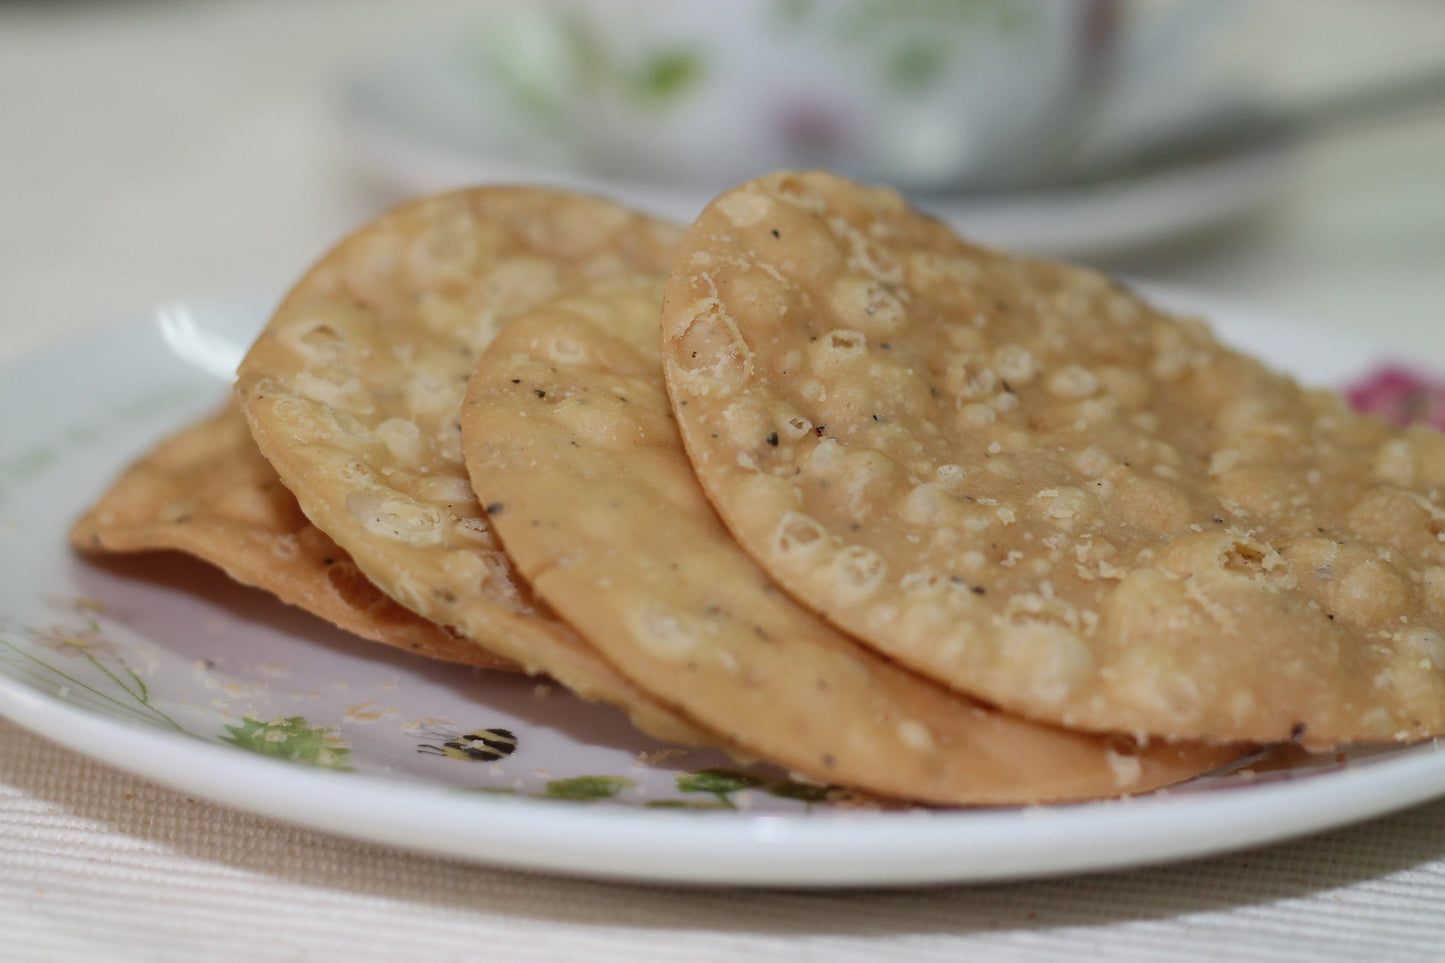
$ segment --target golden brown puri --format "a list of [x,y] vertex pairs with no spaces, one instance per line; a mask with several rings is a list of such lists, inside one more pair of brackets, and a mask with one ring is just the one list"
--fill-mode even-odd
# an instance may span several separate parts
[[236,405],[228,403],[220,411],[171,435],[126,470],[74,526],[70,535],[75,548],[88,553],[125,553],[149,550],[179,550],[214,564],[240,583],[260,588],[353,634],[429,657],[495,669],[516,669],[504,660],[401,607],[373,586],[340,547],[305,518],[293,497],[258,450]]
[[345,549],[372,582],[403,606],[534,672],[546,672],[584,698],[622,705],[641,728],[661,738],[700,743],[711,737],[642,695],[534,596],[500,546],[472,490],[461,458],[460,412],[467,379],[480,352],[512,318],[568,291],[641,271],[664,271],[680,234],[676,229],[601,199],[541,189],[479,188],[416,200],[373,221],[335,247],[291,290],[239,367],[237,391],[256,442],[312,522]]
[[1445,439],[1430,430],[1396,431],[1219,344],[1201,321],[1172,317],[1095,272],[1001,254],[968,244],[891,193],[821,173],[780,172],[722,194],[689,230],[665,294],[661,342],[668,388],[695,471],[735,537],[781,585],[842,628],[917,671],[1018,714],[1075,728],[1208,740],[1300,740],[1312,749],[1363,740],[1416,740],[1445,730]]
[[698,487],[676,431],[662,382],[657,347],[660,281],[559,299],[512,322],[485,351],[471,380],[462,418],[467,467],[510,555],[536,591],[641,689],[750,753],[822,782],[840,784],[893,798],[940,804],[1014,804],[1108,796],[1149,790],[1197,775],[1237,757],[1238,749],[1197,744],[1134,746],[1130,739],[1074,733],[998,712],[899,667],[848,638],[788,598],[734,542]]

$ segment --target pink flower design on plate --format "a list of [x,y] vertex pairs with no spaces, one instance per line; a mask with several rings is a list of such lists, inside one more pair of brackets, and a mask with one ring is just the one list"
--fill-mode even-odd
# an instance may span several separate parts
[[1379,416],[1399,426],[1421,423],[1445,430],[1445,381],[1399,364],[1387,364],[1372,371],[1361,379],[1346,386],[1343,395],[1356,410]]

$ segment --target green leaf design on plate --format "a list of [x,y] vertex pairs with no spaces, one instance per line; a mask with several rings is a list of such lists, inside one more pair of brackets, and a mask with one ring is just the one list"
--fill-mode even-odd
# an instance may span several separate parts
[[634,781],[625,777],[596,775],[586,775],[549,781],[546,785],[545,798],[578,801],[590,801],[615,797],[623,788],[634,786]]
[[226,725],[225,728],[230,735],[221,737],[223,741],[258,754],[340,771],[350,771],[352,768],[345,759],[351,750],[327,727],[311,727],[304,717],[297,716],[272,720],[267,722],[248,717],[239,725]]
[[645,808],[654,809],[674,809],[692,811],[716,811],[734,808],[721,802],[708,800],[666,799],[650,800],[645,803]]
[[[88,616],[82,625],[57,623],[42,629],[30,628],[25,630],[34,646],[54,653],[70,665],[64,669],[31,651],[22,648],[0,634],[0,662],[18,679],[35,685],[72,704],[134,721],[191,734],[173,718],[151,702],[151,694],[142,676],[133,669],[105,634],[103,626],[97,619]],[[66,606],[81,613],[97,604],[77,598]]]
[[795,800],[811,804],[827,801],[834,788],[828,785],[787,780],[779,782],[767,788],[768,793],[776,797]]
[[757,776],[726,768],[711,768],[689,773],[679,773],[675,779],[676,788],[681,792],[690,793],[707,793],[715,796],[726,808],[736,808],[731,798],[731,794],[742,790],[754,788],[764,784],[765,780]]
[[457,787],[452,791],[468,794],[476,794],[498,796],[515,796],[519,795],[518,791],[512,787],[468,786],[470,787]]

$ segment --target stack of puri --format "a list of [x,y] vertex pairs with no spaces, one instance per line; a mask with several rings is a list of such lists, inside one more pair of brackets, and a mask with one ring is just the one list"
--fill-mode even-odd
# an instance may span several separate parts
[[616,705],[650,736],[772,762],[808,779],[891,800],[941,806],[1030,804],[1139,794],[1219,769],[1262,745],[1296,744],[1316,753],[1360,742],[1419,742],[1445,730],[1445,437],[1364,417],[1217,342],[1202,321],[1171,317],[1099,273],[972,246],[889,191],[819,172],[777,172],[723,193],[686,231],[596,197],[537,188],[485,187],[421,199],[382,216],[330,250],[289,293],[239,367],[235,405],[164,443],[126,474],[72,532],[82,551],[181,548],[368,638],[459,662],[550,676],[584,699]]

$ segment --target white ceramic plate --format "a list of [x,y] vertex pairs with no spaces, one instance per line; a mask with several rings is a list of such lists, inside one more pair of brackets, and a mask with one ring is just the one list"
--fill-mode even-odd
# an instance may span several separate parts
[[[361,166],[406,197],[481,183],[539,183],[604,194],[686,224],[729,182],[689,187],[603,176],[590,166],[584,153],[546,126],[516,115],[508,100],[488,86],[478,66],[459,57],[457,51],[440,44],[422,55],[380,63],[352,78],[339,97],[340,126]],[[1002,248],[1063,257],[1110,252],[1186,235],[1229,221],[1253,209],[1278,190],[1293,154],[1279,142],[1248,150],[1097,186],[972,196],[932,195],[922,199],[935,214],[973,239]]]
[[[613,711],[581,704],[553,686],[436,664],[349,637],[181,556],[131,557],[103,564],[79,559],[65,545],[67,526],[123,466],[163,434],[213,407],[227,390],[222,377],[267,314],[267,300],[251,299],[169,307],[97,337],[0,370],[0,712],[77,751],[197,796],[327,831],[459,858],[549,871],[674,882],[816,886],[876,885],[1013,878],[1143,864],[1250,846],[1356,821],[1445,793],[1445,756],[1430,744],[1281,770],[1215,777],[1151,796],[1106,803],[983,811],[866,812],[807,801],[806,789],[765,768],[742,772],[713,752],[667,748],[638,735]],[[1230,337],[1323,384],[1336,383],[1368,366],[1374,352],[1367,345],[1195,299]],[[469,759],[447,745],[474,731],[501,728],[516,734],[517,751],[494,762]]]

